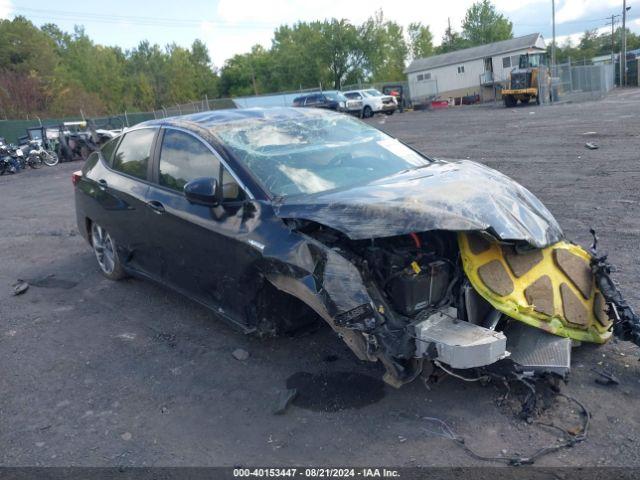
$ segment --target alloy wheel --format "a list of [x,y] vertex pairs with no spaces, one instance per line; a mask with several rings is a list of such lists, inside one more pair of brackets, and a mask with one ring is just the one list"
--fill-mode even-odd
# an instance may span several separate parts
[[105,229],[96,223],[93,223],[91,231],[92,233],[92,245],[99,265],[103,272],[108,275],[111,275],[114,271],[116,263],[116,256],[114,243],[109,234]]

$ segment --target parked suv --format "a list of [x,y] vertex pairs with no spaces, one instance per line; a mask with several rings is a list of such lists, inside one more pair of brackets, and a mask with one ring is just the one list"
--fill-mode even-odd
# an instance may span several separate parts
[[340,91],[335,90],[331,91],[315,92],[295,98],[293,102],[293,107],[304,107],[323,108],[353,114],[360,116],[363,108],[363,102],[360,100],[347,99]]
[[343,93],[345,97],[350,100],[362,101],[362,118],[368,118],[380,112],[390,115],[394,113],[397,108],[397,104],[395,98],[390,95],[385,95],[375,89],[365,89],[361,90],[352,90]]
[[346,99],[340,92],[332,91],[327,92],[316,92],[301,96],[294,99],[293,104],[294,107],[304,107],[321,108],[338,111],[346,111]]

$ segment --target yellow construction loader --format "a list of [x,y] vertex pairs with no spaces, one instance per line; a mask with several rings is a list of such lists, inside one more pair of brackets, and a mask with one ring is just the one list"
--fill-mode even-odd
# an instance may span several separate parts
[[544,95],[548,95],[551,99],[551,77],[549,73],[547,57],[546,53],[529,53],[520,55],[519,62],[519,66],[511,71],[507,84],[507,88],[502,90],[502,95],[505,107],[515,107],[519,101],[523,104],[528,104],[532,99],[539,105]]

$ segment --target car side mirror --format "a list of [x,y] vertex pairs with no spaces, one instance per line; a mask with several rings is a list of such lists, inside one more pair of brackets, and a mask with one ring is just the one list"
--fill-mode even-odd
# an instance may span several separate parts
[[219,203],[219,196],[218,179],[211,177],[201,177],[190,181],[184,186],[183,190],[186,198],[192,203],[207,206],[217,206]]

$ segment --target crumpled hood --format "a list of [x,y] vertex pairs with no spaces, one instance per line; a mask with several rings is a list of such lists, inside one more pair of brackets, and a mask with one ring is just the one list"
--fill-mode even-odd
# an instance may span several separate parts
[[317,222],[340,231],[352,239],[378,238],[431,230],[466,231],[488,231],[503,241],[524,241],[540,249],[563,239],[563,234],[557,222],[544,205],[529,191],[501,173],[472,161],[447,162],[437,161],[427,166],[378,180],[371,183],[342,190],[286,198],[274,209],[280,218],[304,219]]

